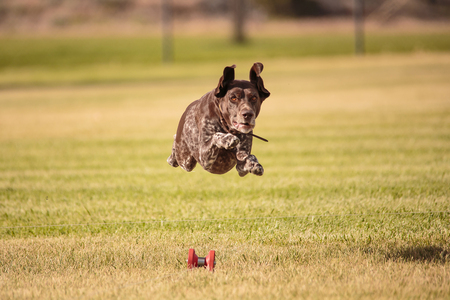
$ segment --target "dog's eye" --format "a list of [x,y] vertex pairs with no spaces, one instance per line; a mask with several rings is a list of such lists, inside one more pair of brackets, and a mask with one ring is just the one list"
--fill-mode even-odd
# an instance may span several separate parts
[[254,102],[257,101],[257,97],[256,96],[252,96],[250,99],[250,101]]
[[233,102],[237,102],[237,100],[238,100],[236,96],[233,96],[229,99]]

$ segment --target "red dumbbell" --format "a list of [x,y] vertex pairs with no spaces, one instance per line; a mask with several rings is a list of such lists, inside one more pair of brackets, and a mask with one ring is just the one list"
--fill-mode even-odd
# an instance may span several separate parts
[[189,253],[187,263],[188,269],[191,269],[195,267],[208,267],[210,271],[214,271],[215,263],[216,265],[215,258],[215,251],[213,250],[212,249],[206,257],[199,257],[195,254],[195,250],[193,249],[189,249]]

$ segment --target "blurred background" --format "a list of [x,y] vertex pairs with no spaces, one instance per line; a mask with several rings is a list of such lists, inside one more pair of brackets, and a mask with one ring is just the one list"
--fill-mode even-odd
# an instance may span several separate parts
[[364,6],[364,13],[370,25],[389,26],[401,24],[405,26],[422,25],[427,22],[446,23],[450,16],[450,0],[444,0],[277,0],[147,0],[0,0],[0,29],[2,33],[25,33],[79,31],[96,31],[113,33],[138,31],[150,33],[157,32],[163,21],[164,9],[169,9],[175,23],[174,30],[178,33],[232,31],[234,27],[230,23],[243,22],[244,29],[252,32],[260,30],[259,25],[267,25],[281,20],[293,22],[302,21],[306,24],[295,29],[309,28],[314,25],[324,27],[329,24],[320,24],[325,21],[338,22],[342,27],[352,17],[355,5],[361,2]]
[[[66,0],[0,0],[0,35],[10,37],[19,35],[32,36],[41,35],[54,36],[75,35],[79,36],[132,35],[161,37],[160,45],[153,52],[147,51],[148,56],[144,61],[152,60],[156,61],[191,60],[196,57],[183,56],[182,52],[190,51],[190,45],[182,42],[177,48],[171,38],[198,35],[206,37],[221,37],[236,43],[250,43],[253,37],[264,35],[277,37],[316,33],[345,33],[354,34],[359,41],[341,40],[347,47],[332,44],[332,49],[324,49],[324,44],[308,50],[299,48],[294,54],[283,49],[260,49],[265,56],[340,54],[352,52],[409,51],[447,48],[449,44],[442,45],[446,41],[433,41],[425,40],[413,42],[405,40],[405,45],[390,45],[391,41],[383,41],[384,47],[370,40],[364,41],[363,30],[369,32],[384,32],[395,31],[428,33],[439,31],[449,32],[450,25],[450,0],[256,0]],[[3,57],[0,63],[0,67],[10,64],[17,58],[7,57],[9,53],[1,53]],[[127,59],[116,57],[108,57],[109,61]],[[312,46],[318,41],[307,41]]]

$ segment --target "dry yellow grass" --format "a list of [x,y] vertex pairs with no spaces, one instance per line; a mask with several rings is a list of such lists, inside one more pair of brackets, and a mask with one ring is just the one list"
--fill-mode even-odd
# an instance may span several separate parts
[[[198,239],[198,243],[205,243],[199,234],[188,234],[154,233],[142,235],[116,235],[81,238],[32,238],[3,241],[1,248],[3,266],[2,279],[2,299],[19,299],[34,298],[38,299],[61,298],[112,299],[138,299],[149,298],[196,299],[200,298],[217,299],[243,298],[250,299],[340,298],[355,299],[429,298],[444,299],[449,295],[450,273],[448,262],[406,259],[406,254],[384,253],[370,253],[370,247],[362,249],[349,242],[319,242],[310,237],[303,236],[303,242],[290,245],[263,245],[240,241],[229,241],[230,235],[219,235],[195,251],[201,255],[214,248],[217,254],[217,267],[214,275],[203,269],[187,271],[183,262],[187,257],[186,249]],[[10,266],[5,268],[5,262]]]

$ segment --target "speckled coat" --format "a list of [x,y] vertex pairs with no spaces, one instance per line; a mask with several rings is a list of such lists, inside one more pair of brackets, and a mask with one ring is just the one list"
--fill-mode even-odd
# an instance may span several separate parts
[[254,155],[251,155],[252,141],[252,132],[255,125],[255,119],[259,114],[262,102],[271,94],[265,89],[263,81],[260,75],[263,69],[263,64],[255,62],[250,71],[250,81],[236,80],[234,72],[235,65],[225,68],[222,76],[217,87],[189,105],[182,116],[175,136],[171,154],[167,161],[173,167],[180,167],[189,172],[193,170],[198,162],[206,171],[215,174],[223,174],[229,171],[235,166],[240,176],[244,176],[249,173],[262,176],[264,170]]

